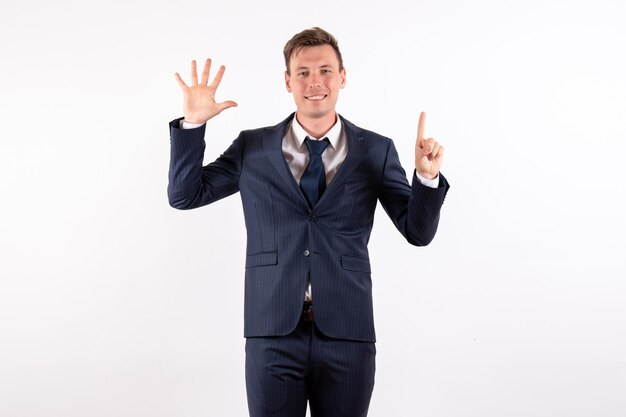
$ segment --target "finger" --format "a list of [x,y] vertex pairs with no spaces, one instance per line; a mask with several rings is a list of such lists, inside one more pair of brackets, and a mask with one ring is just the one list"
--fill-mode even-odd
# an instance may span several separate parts
[[427,139],[423,139],[422,142],[421,151],[422,149],[423,154],[428,155],[431,153],[436,142],[433,138],[429,138]]
[[196,61],[194,60],[192,60],[191,67],[191,85],[194,86],[198,84],[198,78],[197,74]]
[[211,87],[216,88],[218,87],[222,79],[223,75],[225,71],[225,67],[223,64],[219,69],[211,85]]
[[425,112],[421,112],[418,124],[418,127],[417,140],[421,142],[424,138],[425,122],[426,115]]
[[209,76],[211,65],[211,60],[210,58],[205,61],[205,62],[201,78],[201,84],[203,85],[207,85],[208,83]]
[[438,172],[439,172],[443,162],[444,151],[444,147],[442,145],[438,150],[437,154],[433,156],[430,160],[432,162],[434,169]]
[[429,155],[428,156],[430,160],[436,159],[436,157],[440,148],[440,145],[436,142],[434,142],[432,149]]
[[443,158],[444,152],[444,147],[442,146],[440,146],[437,153],[434,157],[435,160],[439,160]]
[[188,88],[187,84],[184,82],[179,74],[180,73],[175,73],[175,77],[179,85],[182,89],[187,88]]

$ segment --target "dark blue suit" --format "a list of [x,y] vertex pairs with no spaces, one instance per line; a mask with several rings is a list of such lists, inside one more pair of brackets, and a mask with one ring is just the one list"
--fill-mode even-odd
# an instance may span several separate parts
[[168,194],[171,206],[180,209],[190,209],[206,205],[239,191],[242,200],[247,232],[247,246],[245,272],[245,338],[283,336],[293,333],[300,322],[304,292],[310,275],[314,302],[315,326],[326,337],[362,342],[375,342],[373,319],[370,265],[367,245],[373,224],[375,208],[379,200],[397,228],[412,245],[427,245],[433,238],[437,228],[440,210],[449,186],[441,173],[439,187],[434,189],[422,185],[414,175],[410,186],[392,141],[388,138],[358,127],[342,118],[348,149],[347,157],[315,207],[310,209],[282,154],[282,141],[294,114],[275,126],[243,131],[216,161],[203,167],[205,128],[183,130],[178,128],[179,119],[170,122],[171,152]]

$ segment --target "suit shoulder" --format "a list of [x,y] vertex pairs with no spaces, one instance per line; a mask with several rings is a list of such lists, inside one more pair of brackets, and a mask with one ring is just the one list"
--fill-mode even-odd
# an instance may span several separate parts
[[279,123],[275,125],[242,130],[240,134],[241,137],[252,138],[262,137],[267,134],[275,134],[277,133],[284,134],[285,130],[290,124],[293,114],[292,114]]
[[343,118],[342,120],[346,129],[351,131],[358,136],[370,142],[371,144],[388,146],[390,143],[394,143],[392,139],[368,129],[355,125]]
[[393,140],[390,138],[370,130],[365,129],[361,129],[363,133],[363,136],[368,139],[366,140],[374,141],[387,144]]

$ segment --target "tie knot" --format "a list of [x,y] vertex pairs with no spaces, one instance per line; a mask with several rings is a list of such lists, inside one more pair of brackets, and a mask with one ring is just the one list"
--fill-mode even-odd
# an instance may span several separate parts
[[322,140],[313,140],[307,137],[305,140],[305,143],[309,151],[310,155],[321,155],[330,143],[327,137]]

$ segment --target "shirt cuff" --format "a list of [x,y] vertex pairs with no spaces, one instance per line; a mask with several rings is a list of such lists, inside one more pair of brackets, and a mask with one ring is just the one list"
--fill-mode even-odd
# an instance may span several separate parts
[[178,126],[182,129],[190,129],[197,128],[203,125],[204,124],[199,124],[187,122],[183,120],[180,120],[180,125]]
[[414,171],[416,176],[422,184],[431,188],[438,188],[439,186],[439,174],[433,179],[428,179],[418,174],[417,171]]

